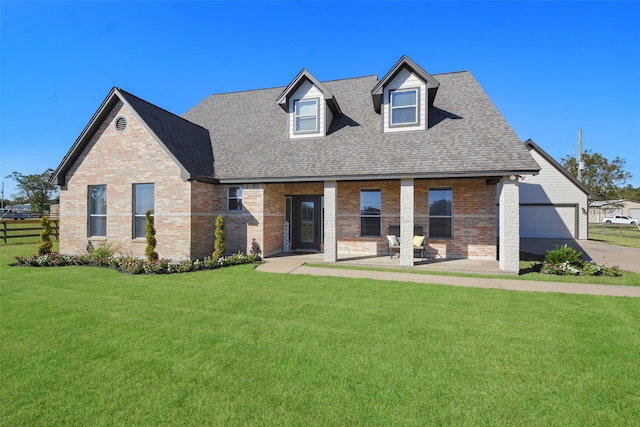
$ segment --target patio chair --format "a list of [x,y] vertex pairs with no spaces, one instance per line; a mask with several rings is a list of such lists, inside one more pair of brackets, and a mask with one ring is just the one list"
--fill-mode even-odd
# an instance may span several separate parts
[[413,246],[414,252],[419,250],[421,260],[423,261],[425,257],[425,253],[426,249],[427,241],[426,237],[421,235],[414,235],[413,238]]
[[400,244],[397,237],[394,235],[387,235],[386,237],[389,249],[390,259],[393,258],[393,255],[396,254],[400,257]]

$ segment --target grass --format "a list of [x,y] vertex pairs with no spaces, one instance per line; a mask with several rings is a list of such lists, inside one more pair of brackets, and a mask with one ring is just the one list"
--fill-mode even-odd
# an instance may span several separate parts
[[36,245],[7,245],[0,248],[1,341],[0,425],[265,425],[634,425],[640,417],[640,299],[522,292],[336,278],[261,273],[245,266],[177,275],[124,275],[110,269],[83,267],[45,268],[8,267],[12,255],[29,255]]
[[608,225],[589,223],[589,240],[592,240],[617,245],[638,248],[640,248],[640,231],[635,225]]

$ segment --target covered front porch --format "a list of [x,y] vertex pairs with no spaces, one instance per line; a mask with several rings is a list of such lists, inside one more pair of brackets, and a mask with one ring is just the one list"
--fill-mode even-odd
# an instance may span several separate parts
[[[324,213],[323,218],[324,240],[324,251],[323,262],[331,263],[351,261],[364,262],[368,259],[375,259],[375,264],[386,263],[404,267],[412,267],[423,265],[436,266],[441,264],[444,270],[452,266],[439,260],[424,260],[415,258],[415,250],[412,239],[400,238],[399,260],[388,257],[389,261],[383,261],[383,257],[344,256],[339,254],[339,184],[335,181],[324,181]],[[495,262],[501,271],[518,274],[519,267],[519,177],[514,175],[500,177],[499,208],[499,250],[497,260],[485,260]],[[487,228],[483,227],[466,226],[466,221],[471,220],[474,224],[487,222],[490,217],[495,218],[495,204],[492,213],[486,211],[487,203],[483,201],[482,206],[474,206],[479,198],[472,195],[464,198],[471,203],[461,203],[456,207],[456,195],[454,190],[451,214],[452,238],[449,240],[455,244],[458,235],[467,235],[472,240],[482,233],[478,228],[485,228],[484,240],[488,241]],[[410,178],[399,179],[399,213],[397,217],[401,236],[413,236],[416,217],[424,216],[425,212],[416,212],[416,183],[421,180]],[[482,261],[483,256],[464,256],[468,262]],[[473,186],[466,187],[459,187],[468,193],[473,193]],[[488,188],[490,179],[485,181]],[[384,226],[380,232],[384,233]]]
[[413,271],[418,272],[422,271],[467,273],[468,274],[506,275],[511,274],[500,269],[498,260],[478,259],[432,259],[426,259],[414,258],[414,265],[409,267],[400,265],[397,257],[392,258],[384,255],[373,255],[355,256],[339,252],[337,262],[326,262],[323,253],[284,253],[264,258],[269,267],[262,269],[270,272],[289,273],[305,264],[325,264],[329,266],[346,267],[384,268],[401,272]]

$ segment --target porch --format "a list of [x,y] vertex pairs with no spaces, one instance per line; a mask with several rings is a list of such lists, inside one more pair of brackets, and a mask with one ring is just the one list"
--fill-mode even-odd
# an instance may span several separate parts
[[387,255],[377,255],[355,256],[348,254],[338,254],[337,262],[326,262],[323,253],[297,253],[293,252],[264,258],[266,265],[260,270],[278,273],[289,273],[306,263],[311,264],[324,264],[328,266],[353,267],[368,267],[396,269],[400,272],[405,271],[430,271],[451,272],[475,274],[497,274],[509,276],[513,274],[500,269],[499,261],[487,259],[470,259],[466,258],[458,259],[445,258],[441,259],[426,259],[414,258],[414,266],[400,266],[400,260],[396,257],[391,258]]

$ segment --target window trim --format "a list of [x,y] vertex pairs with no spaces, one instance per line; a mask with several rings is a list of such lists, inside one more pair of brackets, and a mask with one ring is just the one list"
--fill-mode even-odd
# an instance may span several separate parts
[[[360,191],[360,233],[360,237],[382,237],[382,192],[381,188],[361,188]],[[363,192],[378,192],[380,196],[380,213],[377,215],[362,215],[362,196]],[[363,229],[362,222],[363,218],[379,218],[379,227],[377,235],[373,234],[363,234]]]
[[136,190],[137,186],[144,185],[151,185],[153,189],[153,209],[151,209],[151,216],[155,218],[155,187],[154,183],[134,183],[132,186],[132,239],[146,239],[146,227],[145,232],[142,236],[136,236],[136,219],[144,216],[146,224],[146,210],[143,214],[136,213]]
[[[107,238],[107,205],[108,201],[107,194],[107,184],[98,184],[96,185],[88,185],[87,190],[87,237],[92,238]],[[105,213],[101,214],[92,213],[91,210],[92,205],[91,200],[92,188],[96,188],[99,187],[103,187],[104,191]],[[104,235],[97,235],[92,233],[91,220],[93,217],[98,218],[105,218],[105,230]]]
[[[229,185],[227,188],[227,211],[232,212],[241,212],[244,210],[242,201],[243,199],[242,193],[243,187],[242,185]],[[231,188],[239,188],[240,190],[240,197],[237,196],[237,192],[236,191],[236,196],[232,197],[231,196],[230,192]],[[231,208],[230,204],[231,200],[236,200],[239,207],[240,208],[232,209]]]
[[[428,197],[429,195],[428,205],[429,232],[428,233],[429,239],[444,240],[450,240],[454,239],[454,206],[453,187],[430,187],[428,190]],[[431,215],[431,190],[449,190],[451,195],[451,215]],[[451,220],[450,237],[434,236],[431,235],[431,218],[448,218]]]
[[[320,104],[320,98],[315,97],[313,98],[305,98],[297,99],[293,101],[293,133],[296,135],[312,134],[320,132],[320,116],[319,112]],[[298,130],[298,123],[297,119],[300,117],[313,117],[310,115],[304,115],[302,116],[298,115],[298,102],[315,102],[315,130]]]
[[[420,125],[420,87],[409,87],[405,88],[398,88],[389,90],[389,110],[389,127],[397,128],[398,127],[412,127]],[[410,92],[413,91],[416,93],[416,101],[415,105],[409,106],[393,107],[393,94],[397,92]],[[411,108],[409,107],[415,108],[416,115],[415,116],[416,118],[414,122],[393,123],[393,110],[403,108]]]

